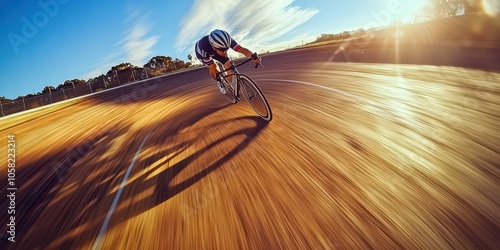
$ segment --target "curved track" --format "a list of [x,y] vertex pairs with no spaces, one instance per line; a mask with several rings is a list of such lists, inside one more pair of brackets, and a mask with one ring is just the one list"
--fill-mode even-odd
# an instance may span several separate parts
[[[447,249],[494,248],[499,246],[500,218],[500,155],[500,74],[486,71],[447,66],[400,65],[340,62],[336,48],[329,46],[272,55],[264,57],[265,68],[255,70],[250,64],[240,70],[253,77],[265,92],[273,109],[274,119],[269,124],[256,117],[247,103],[229,104],[203,69],[162,77],[32,112],[1,119],[1,162],[7,162],[7,135],[16,134],[16,242],[1,241],[1,249],[311,249],[408,248]],[[380,51],[374,50],[350,56],[349,60],[371,57],[376,62]],[[6,226],[8,199],[1,198],[1,224]],[[7,180],[7,170],[3,163],[0,180]],[[2,184],[1,197],[7,197],[7,184]]]

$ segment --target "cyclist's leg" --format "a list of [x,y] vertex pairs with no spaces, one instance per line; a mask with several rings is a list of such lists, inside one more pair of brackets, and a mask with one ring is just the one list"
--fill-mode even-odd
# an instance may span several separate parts
[[[226,55],[227,56],[222,56],[218,54],[215,54],[212,58],[218,61],[223,64],[225,68],[229,68],[231,66],[230,61],[231,59]],[[228,82],[232,83],[232,75],[227,77]],[[232,74],[233,72],[232,70],[228,70],[226,74]]]
[[[228,70],[227,73],[227,74],[231,74],[231,75],[227,77],[228,81],[228,82],[232,83],[233,75],[232,76],[233,71],[232,70]],[[228,59],[226,63],[224,65],[225,68],[229,68],[231,65],[230,60],[232,59]]]
[[[205,59],[195,50],[197,52],[195,53],[198,60],[209,69],[210,75],[215,78],[215,75],[212,75],[213,72],[211,71],[215,71],[217,70],[213,68],[217,66],[216,65],[213,60],[213,58]],[[220,83],[217,84],[222,93],[225,94],[227,93],[225,87]]]

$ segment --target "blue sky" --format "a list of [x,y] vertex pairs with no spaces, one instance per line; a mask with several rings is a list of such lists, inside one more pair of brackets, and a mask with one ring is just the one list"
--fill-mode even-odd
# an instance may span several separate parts
[[113,66],[127,61],[137,66],[142,66],[152,57],[158,55],[169,56],[187,61],[187,54],[194,54],[193,45],[196,40],[215,28],[221,28],[229,31],[240,44],[254,51],[271,50],[310,41],[323,33],[335,33],[374,26],[382,26],[396,20],[410,21],[417,10],[424,4],[425,0],[275,0],[192,0],[170,1],[151,0],[139,1],[127,0],[123,1],[71,0],[2,0],[0,4],[0,61],[2,76],[0,80],[0,95],[10,99],[39,92],[46,86],[51,85],[55,87],[69,79],[88,79],[105,73]]

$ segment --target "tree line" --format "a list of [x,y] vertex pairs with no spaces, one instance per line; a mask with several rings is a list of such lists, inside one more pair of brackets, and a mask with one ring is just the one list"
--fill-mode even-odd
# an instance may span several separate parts
[[426,4],[419,11],[414,18],[414,22],[421,22],[450,17],[460,15],[464,15],[481,11],[482,9],[482,0],[428,0]]
[[[367,33],[368,32],[361,28],[360,29],[352,31],[345,31],[341,33],[333,34],[321,34],[313,43],[328,41],[337,40],[344,40],[348,39],[352,37],[361,37],[367,34]],[[369,29],[368,31],[372,30],[373,29]]]
[[113,66],[107,73],[87,80],[79,79],[66,80],[64,83],[60,84],[56,87],[50,85],[45,87],[39,92],[32,94],[28,94],[24,96],[20,96],[12,100],[2,96],[0,98],[0,103],[7,103],[13,101],[21,100],[23,98],[29,98],[68,88],[86,84],[98,81],[100,79],[113,77],[117,74],[125,72],[140,71],[147,70],[149,77],[155,76],[182,69],[188,68],[193,65],[192,61],[193,57],[189,54],[187,57],[189,61],[187,62],[177,58],[173,59],[172,57],[159,55],[153,57],[142,67],[135,66],[130,63],[123,63]]

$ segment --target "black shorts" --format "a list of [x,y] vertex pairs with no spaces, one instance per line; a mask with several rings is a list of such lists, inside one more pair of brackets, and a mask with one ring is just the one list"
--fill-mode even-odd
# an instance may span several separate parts
[[[213,64],[213,60],[216,60],[224,64],[230,59],[226,54],[226,56],[222,56],[218,54],[217,53],[213,55],[209,61],[205,61],[201,55],[197,52],[196,52],[196,56],[197,58],[203,65],[207,66]],[[194,50],[196,51],[196,49]]]

